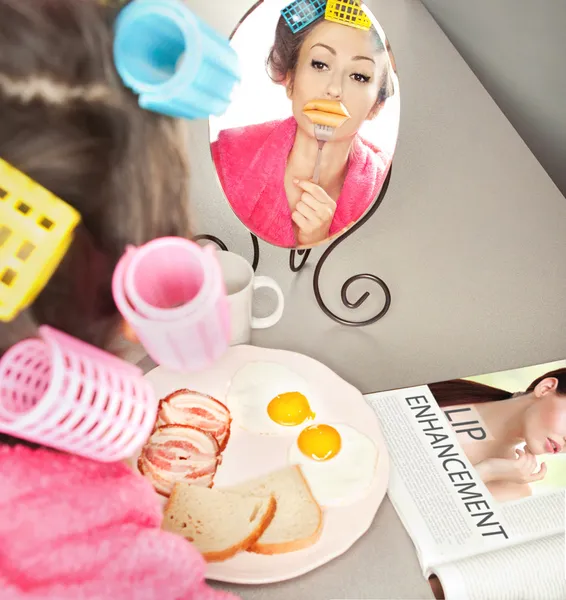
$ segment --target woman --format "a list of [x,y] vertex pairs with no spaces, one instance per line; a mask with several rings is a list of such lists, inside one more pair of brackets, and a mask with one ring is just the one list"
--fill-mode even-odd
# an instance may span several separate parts
[[[290,247],[315,245],[347,228],[361,217],[378,195],[390,163],[390,157],[357,134],[365,120],[375,118],[388,97],[393,94],[388,54],[376,30],[365,31],[320,18],[298,33],[293,34],[282,16],[277,24],[275,40],[267,61],[268,71],[274,82],[285,86],[287,95],[292,102],[293,116],[285,120],[222,131],[212,146],[213,157],[226,196],[236,214],[249,229],[265,240],[279,246]],[[332,140],[326,143],[322,152],[321,174],[319,185],[311,182],[318,151],[318,145],[312,122],[303,113],[304,105],[315,99],[342,101],[351,118],[335,130]]]
[[[112,60],[114,9],[102,5],[96,0],[0,0],[0,156],[78,210],[83,219],[65,259],[36,301],[12,323],[0,324],[0,353],[21,340],[36,334],[38,325],[48,324],[96,346],[108,347],[121,325],[111,294],[111,277],[117,261],[128,244],[140,244],[162,235],[189,235],[187,213],[187,170],[182,137],[174,120],[139,109],[136,97],[122,85]],[[122,463],[104,464],[39,447],[0,433],[0,596],[6,600],[42,600],[111,599],[218,600],[232,596],[210,589],[204,582],[205,560],[184,539],[161,531],[162,507],[149,482]]]
[[[536,456],[545,454],[562,452],[566,447],[566,369],[560,369],[545,374],[532,382],[525,392],[513,393],[470,381],[456,380],[429,385],[435,398],[458,435],[459,440],[467,456],[490,491],[497,500],[502,501],[520,498],[531,494],[530,483],[544,479],[547,470],[544,462],[538,468]],[[467,427],[459,426],[463,418],[468,423]]]

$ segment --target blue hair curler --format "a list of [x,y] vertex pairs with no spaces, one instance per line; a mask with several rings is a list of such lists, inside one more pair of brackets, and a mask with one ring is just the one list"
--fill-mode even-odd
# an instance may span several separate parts
[[297,33],[325,14],[327,0],[295,0],[283,9],[281,13],[287,24],[293,33]]
[[173,117],[192,119],[199,119],[222,115],[229,106],[231,93],[235,85],[240,80],[238,56],[227,40],[194,15],[180,0],[135,0],[121,11],[117,19],[114,46],[114,57],[116,68],[125,85],[139,96],[138,102],[142,108]]

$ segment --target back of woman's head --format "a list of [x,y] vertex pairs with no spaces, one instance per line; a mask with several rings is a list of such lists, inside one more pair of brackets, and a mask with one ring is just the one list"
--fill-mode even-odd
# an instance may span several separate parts
[[37,324],[49,324],[91,343],[105,345],[117,325],[117,312],[111,297],[111,279],[115,264],[128,244],[138,244],[163,235],[188,235],[186,208],[188,175],[181,133],[173,120],[138,108],[136,97],[123,86],[113,64],[113,24],[118,11],[95,0],[0,0],[0,157],[77,209],[83,218],[70,249],[58,270],[33,305],[12,323],[0,325],[0,352],[17,341],[34,333]]
[[557,380],[556,391],[557,394],[566,396],[566,368],[561,368],[549,372],[534,380],[528,387],[526,391],[527,393],[533,391],[539,383],[548,378],[554,378]]

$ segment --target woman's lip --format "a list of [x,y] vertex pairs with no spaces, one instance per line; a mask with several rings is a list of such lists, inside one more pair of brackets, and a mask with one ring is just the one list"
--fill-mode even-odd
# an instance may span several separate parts
[[324,99],[310,100],[303,108],[303,112],[308,111],[324,112],[339,115],[350,119],[350,115],[345,105],[341,101]]
[[551,453],[560,453],[562,450],[562,446],[549,438],[547,438],[545,445],[545,449],[546,449]]

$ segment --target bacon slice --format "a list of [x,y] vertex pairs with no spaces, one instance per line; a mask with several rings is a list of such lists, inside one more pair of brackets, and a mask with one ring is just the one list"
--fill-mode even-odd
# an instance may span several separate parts
[[138,468],[152,483],[157,492],[168,497],[177,481],[187,481],[193,485],[212,487],[214,477],[221,458],[219,446],[213,435],[188,425],[164,425],[158,427],[150,437],[147,443],[142,450],[138,463]]
[[160,402],[157,425],[170,424],[182,424],[192,426],[207,432],[214,436],[218,442],[221,452],[226,448],[230,434],[231,416],[227,407],[213,397],[190,390],[184,389],[172,393]]

